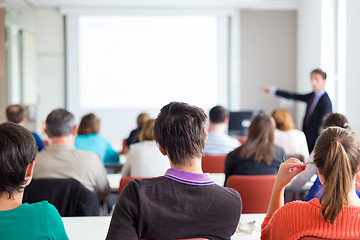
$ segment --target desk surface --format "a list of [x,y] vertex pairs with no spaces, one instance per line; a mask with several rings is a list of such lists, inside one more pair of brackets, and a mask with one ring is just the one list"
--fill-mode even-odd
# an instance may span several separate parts
[[[63,217],[64,226],[68,235],[69,239],[74,240],[80,240],[84,239],[91,240],[101,240],[105,239],[108,229],[110,223],[111,217],[107,216],[103,217]],[[241,229],[248,230],[253,226],[252,222],[255,221],[255,225],[254,231],[248,233],[242,233],[237,231],[233,236],[231,240],[254,240],[260,239],[260,228],[265,214],[242,214],[239,222],[243,224]]]

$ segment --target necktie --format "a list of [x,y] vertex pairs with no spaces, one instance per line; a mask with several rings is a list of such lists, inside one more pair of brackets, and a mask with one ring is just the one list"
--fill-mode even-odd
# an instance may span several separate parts
[[311,109],[314,102],[315,96],[315,94],[314,94],[311,99],[309,103],[309,106],[307,114],[305,121],[305,124],[308,125],[308,123],[312,114]]

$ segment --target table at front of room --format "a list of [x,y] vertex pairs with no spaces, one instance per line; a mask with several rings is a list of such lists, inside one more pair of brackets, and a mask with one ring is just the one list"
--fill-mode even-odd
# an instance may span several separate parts
[[[74,240],[101,240],[105,239],[108,229],[110,223],[111,217],[106,216],[104,217],[63,217],[64,226],[68,235],[69,239]],[[236,232],[232,237],[232,240],[256,240],[260,239],[260,230],[261,224],[266,214],[242,214],[240,220],[241,230]],[[242,230],[246,230],[243,233]]]

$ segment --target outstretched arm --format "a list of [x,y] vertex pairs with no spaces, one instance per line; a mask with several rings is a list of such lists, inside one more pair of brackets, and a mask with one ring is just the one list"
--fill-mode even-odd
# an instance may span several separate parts
[[307,165],[302,163],[300,160],[293,158],[288,159],[288,160],[281,164],[274,184],[270,201],[267,212],[267,216],[272,216],[273,213],[282,206],[284,205],[284,191],[285,187],[291,180],[294,177],[302,171],[306,169]]

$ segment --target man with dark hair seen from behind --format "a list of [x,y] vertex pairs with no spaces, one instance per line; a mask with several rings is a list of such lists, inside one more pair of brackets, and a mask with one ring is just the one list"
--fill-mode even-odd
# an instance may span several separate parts
[[36,164],[34,170],[34,179],[43,178],[50,178],[67,179],[71,178],[77,180],[90,190],[96,192],[99,197],[102,198],[110,193],[110,188],[107,179],[107,173],[99,156],[94,153],[77,149],[75,148],[74,143],[77,131],[74,115],[64,109],[56,109],[49,114],[46,120],[46,132],[51,140],[51,144],[36,156]]
[[205,143],[205,149],[204,151],[206,155],[223,155],[227,154],[236,148],[240,146],[240,142],[236,139],[225,133],[227,129],[229,120],[229,113],[224,107],[220,106],[215,106],[210,110],[209,114],[209,118],[208,137]]
[[213,240],[230,239],[238,224],[242,206],[239,194],[233,189],[221,187],[215,184],[208,174],[203,173],[201,167],[201,159],[207,134],[205,128],[206,115],[202,109],[178,102],[172,102],[162,108],[156,120],[154,133],[160,152],[169,158],[171,168],[161,177],[130,181],[121,194],[114,211],[106,240],[124,239],[128,240],[149,239],[172,239],[195,238],[207,238]]
[[[9,122],[11,122],[24,126],[25,123],[27,119],[26,116],[26,112],[24,107],[20,105],[11,105],[7,107],[6,112],[6,116]],[[38,149],[38,151],[40,151],[45,148],[45,146],[43,142],[37,133],[33,132],[31,132],[31,133],[35,139]]]
[[332,112],[332,106],[331,101],[328,95],[325,90],[325,87],[327,75],[325,72],[320,69],[314,69],[311,73],[311,83],[313,88],[313,92],[306,94],[300,94],[292,92],[277,89],[276,87],[266,87],[262,90],[267,94],[274,95],[290,99],[306,102],[307,104],[306,112],[303,121],[303,130],[305,134],[308,146],[309,152],[313,152],[312,151],[315,145],[316,140],[319,135],[319,128],[325,115]]

